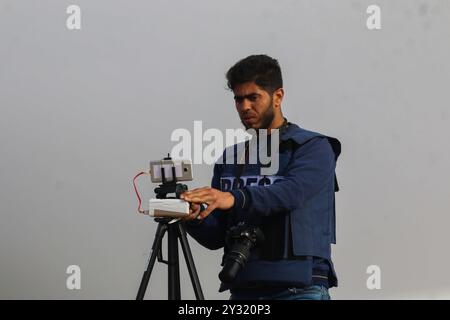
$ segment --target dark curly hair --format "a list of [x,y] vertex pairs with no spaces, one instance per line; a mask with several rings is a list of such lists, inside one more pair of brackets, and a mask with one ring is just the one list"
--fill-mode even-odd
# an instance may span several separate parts
[[226,76],[228,88],[233,90],[236,85],[248,82],[253,82],[266,91],[271,94],[276,90],[283,87],[282,75],[280,66],[277,60],[263,54],[259,55],[251,55],[239,61],[227,71]]

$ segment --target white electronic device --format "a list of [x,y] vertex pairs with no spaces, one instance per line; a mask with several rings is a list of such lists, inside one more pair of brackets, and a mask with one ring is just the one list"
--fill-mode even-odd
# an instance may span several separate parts
[[189,202],[179,199],[149,199],[149,215],[152,217],[165,217],[180,218],[189,215]]

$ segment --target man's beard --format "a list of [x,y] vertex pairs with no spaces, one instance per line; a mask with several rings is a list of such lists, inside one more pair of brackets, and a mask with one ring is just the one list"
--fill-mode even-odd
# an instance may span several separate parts
[[[271,96],[271,99],[269,103],[269,107],[267,109],[261,116],[261,126],[260,124],[259,128],[255,128],[256,130],[261,129],[268,129],[273,121],[275,116],[274,111],[273,103],[273,99]],[[244,126],[247,131],[251,126],[246,125],[244,121],[241,120],[241,121]]]

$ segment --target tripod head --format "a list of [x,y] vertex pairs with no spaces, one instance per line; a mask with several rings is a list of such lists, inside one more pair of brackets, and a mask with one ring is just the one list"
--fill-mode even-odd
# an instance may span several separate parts
[[[188,189],[187,185],[179,183],[173,182],[169,182],[166,184],[162,184],[158,187],[154,189],[155,194],[157,199],[175,198],[179,199],[181,194],[188,190]],[[170,193],[174,193],[176,197],[167,197],[167,193],[168,195]]]

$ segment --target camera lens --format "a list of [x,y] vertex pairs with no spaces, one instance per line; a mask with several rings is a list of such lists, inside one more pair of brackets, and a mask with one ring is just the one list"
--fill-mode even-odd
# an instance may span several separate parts
[[241,242],[236,244],[231,250],[228,254],[225,260],[224,268],[222,270],[219,275],[220,280],[224,282],[230,282],[234,280],[238,272],[244,267],[247,260],[249,256],[251,247],[254,245],[250,240],[246,239]]
[[228,236],[228,242],[232,243],[231,249],[224,258],[224,266],[219,275],[220,280],[227,283],[232,282],[236,278],[237,274],[245,265],[250,255],[250,251],[256,244],[256,243],[264,241],[264,237],[258,228],[254,228],[244,229],[242,225],[238,228],[232,229]]
[[224,268],[223,269],[219,274],[219,279],[223,282],[228,283],[233,281],[241,268],[240,264],[235,262],[235,261],[228,260],[225,264]]

